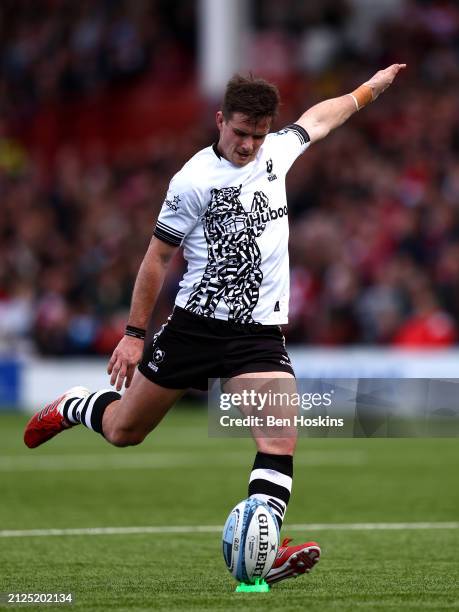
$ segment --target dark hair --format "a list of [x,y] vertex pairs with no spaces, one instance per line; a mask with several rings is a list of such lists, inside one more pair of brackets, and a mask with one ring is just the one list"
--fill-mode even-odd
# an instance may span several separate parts
[[274,118],[277,114],[280,98],[279,92],[276,86],[260,78],[255,78],[250,74],[247,78],[239,74],[235,74],[228,82],[226,88],[222,106],[222,111],[224,116],[227,120],[236,112],[242,113],[247,116],[249,120],[257,122],[264,117],[270,117]]

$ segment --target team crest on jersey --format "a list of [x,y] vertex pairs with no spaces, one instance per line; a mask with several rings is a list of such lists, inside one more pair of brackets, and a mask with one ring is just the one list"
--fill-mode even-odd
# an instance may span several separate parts
[[165,199],[167,200],[163,203],[176,213],[179,208],[180,197],[179,195],[175,195],[172,200]]
[[273,171],[273,164],[272,159],[270,159],[266,161],[266,163],[268,176],[268,180],[271,181],[275,180],[278,178],[277,175],[272,173]]

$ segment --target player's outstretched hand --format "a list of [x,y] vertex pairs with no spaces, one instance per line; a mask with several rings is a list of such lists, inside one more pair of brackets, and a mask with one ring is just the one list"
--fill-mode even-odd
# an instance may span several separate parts
[[107,369],[108,374],[111,375],[110,382],[111,386],[115,386],[118,393],[122,388],[124,381],[125,389],[129,387],[137,365],[139,362],[143,353],[144,341],[135,337],[127,336],[123,336],[114,351],[109,361]]
[[373,95],[373,101],[384,91],[391,85],[399,71],[406,68],[406,64],[393,64],[385,69],[379,71],[368,80],[365,84],[371,86]]

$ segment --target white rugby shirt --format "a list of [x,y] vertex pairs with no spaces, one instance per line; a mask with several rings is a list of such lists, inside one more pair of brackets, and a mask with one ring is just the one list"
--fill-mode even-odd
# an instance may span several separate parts
[[195,314],[242,323],[282,324],[287,322],[289,297],[288,214],[285,181],[286,174],[297,157],[307,149],[310,143],[308,134],[300,125],[292,124],[278,132],[268,134],[255,159],[242,168],[234,165],[220,155],[215,145],[205,148],[194,155],[172,179],[154,231],[155,236],[168,244],[182,247],[187,266],[175,304]]

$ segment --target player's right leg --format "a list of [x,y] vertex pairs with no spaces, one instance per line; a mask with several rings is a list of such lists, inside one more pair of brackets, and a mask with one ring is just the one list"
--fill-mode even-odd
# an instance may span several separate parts
[[116,446],[126,446],[139,444],[159,423],[172,406],[183,394],[183,390],[165,388],[149,380],[137,370],[132,382],[123,396],[109,389],[102,390],[92,393],[82,387],[72,388],[33,416],[27,425],[24,434],[24,442],[30,448],[34,448],[44,443],[59,433],[80,423],[105,437],[107,441]]

